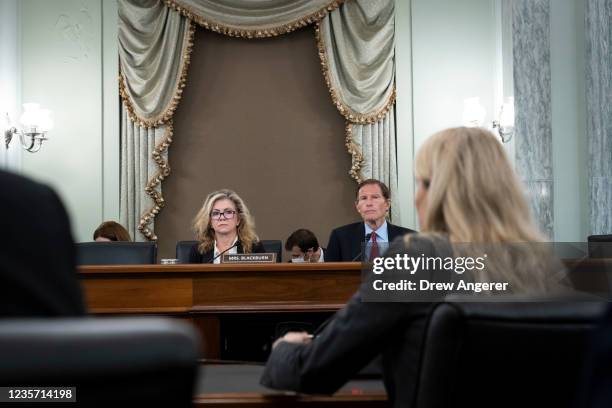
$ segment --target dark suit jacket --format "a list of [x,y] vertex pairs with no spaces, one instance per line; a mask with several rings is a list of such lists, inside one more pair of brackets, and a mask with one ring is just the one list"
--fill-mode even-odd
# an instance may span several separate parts
[[[189,258],[189,263],[212,263],[214,255],[214,248],[202,254],[199,253],[198,248],[199,243],[192,247]],[[261,242],[257,242],[253,244],[251,253],[265,253],[266,251],[262,243]],[[238,241],[237,249],[237,253],[241,254],[245,252],[240,241]]]
[[[350,224],[334,229],[331,233],[325,255],[325,262],[337,262],[362,261],[362,244],[364,243],[365,231],[365,226],[363,222],[359,222]],[[388,223],[388,240],[390,244],[396,238],[415,231]]]
[[0,212],[2,231],[0,238],[0,316],[9,317],[78,316],[86,314],[83,299],[75,268],[76,254],[67,213],[55,192],[48,187],[11,173],[0,171],[0,190],[2,194],[0,201]]
[[[420,354],[423,344],[426,323],[432,304],[424,302],[362,302],[362,295],[372,282],[365,280],[359,290],[309,345],[296,344],[281,342],[272,350],[260,382],[267,387],[317,394],[332,394],[377,355],[382,354],[384,381],[391,404],[397,407],[408,407],[413,400]],[[388,251],[389,256],[399,253],[407,253],[413,256],[424,254],[434,256],[445,256],[436,251],[430,241],[421,239],[413,239],[409,248],[404,248],[403,240],[396,241]]]

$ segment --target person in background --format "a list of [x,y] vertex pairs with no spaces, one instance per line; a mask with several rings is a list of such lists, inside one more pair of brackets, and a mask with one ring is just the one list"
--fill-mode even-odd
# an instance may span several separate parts
[[[503,247],[518,242],[540,242],[544,240],[532,220],[522,187],[512,168],[503,148],[494,135],[482,128],[453,128],[437,133],[424,142],[416,158],[417,191],[415,202],[422,231],[418,234],[409,234],[396,241],[389,250],[387,256],[430,257],[452,257],[463,243],[485,243]],[[358,291],[316,337],[304,332],[289,332],[275,342],[261,379],[263,385],[273,388],[320,394],[332,394],[377,355],[382,353],[384,381],[391,407],[410,407],[415,403],[416,378],[431,302],[363,302],[371,286],[369,279],[364,280]],[[539,288],[541,293],[552,293],[559,288],[558,259],[543,256],[531,246],[522,245],[508,256],[487,258],[487,267],[481,274],[475,273],[474,280],[483,282],[508,281],[512,288]]]
[[[331,232],[326,253],[325,260],[329,262],[359,261],[366,260],[381,254],[380,247],[386,246],[395,239],[413,231],[387,222],[386,218],[390,208],[391,196],[389,188],[381,181],[374,179],[366,179],[357,185],[355,207],[362,218],[361,222],[346,225],[335,229]],[[367,243],[369,253],[364,254],[362,248]]]
[[128,231],[120,224],[114,221],[104,221],[94,232],[93,237],[94,241],[99,242],[124,241],[132,241]]
[[254,221],[246,205],[237,193],[226,189],[222,189],[211,193],[207,196],[203,205],[194,220],[193,227],[199,244],[192,248],[189,259],[189,263],[221,263],[221,254],[258,253],[266,252],[255,231]]
[[0,201],[1,224],[3,233],[0,238],[0,317],[37,317],[84,316],[86,311],[76,271],[75,262],[76,254],[67,213],[58,196],[51,188],[14,174],[0,170],[0,190],[4,192]]
[[285,250],[291,253],[291,258],[289,262],[293,263],[314,262],[312,263],[320,262],[324,262],[324,250],[320,247],[317,239],[313,232],[307,229],[298,229],[291,234],[287,239],[285,245]]

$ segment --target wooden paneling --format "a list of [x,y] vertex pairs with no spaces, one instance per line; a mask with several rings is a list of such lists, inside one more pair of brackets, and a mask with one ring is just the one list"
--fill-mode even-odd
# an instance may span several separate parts
[[298,308],[304,311],[335,308],[344,304],[357,289],[360,282],[360,263],[332,263],[295,265],[287,264],[251,265],[164,265],[82,266],[79,273],[90,311],[97,313],[159,313],[243,311],[250,308],[254,310],[273,310]]
[[89,275],[80,282],[85,292],[87,305],[91,311],[111,313],[156,313],[188,311],[193,303],[193,281],[191,277],[178,276],[173,274],[160,275],[144,275],[140,274],[134,275],[127,274],[120,276],[113,274],[107,275],[102,273],[97,275]]
[[143,265],[83,266],[78,270],[90,312],[99,315],[136,315],[151,314],[177,317],[191,321],[205,341],[201,356],[207,359],[220,359],[220,331],[221,321],[225,316],[248,313],[255,314],[275,313],[332,312],[341,308],[360,285],[360,263],[286,264],[262,265]]
[[267,271],[238,272],[230,271],[194,279],[194,303],[198,305],[214,305],[237,304],[265,302],[291,302],[300,301],[345,303],[358,286],[360,277],[352,271],[309,271],[308,275],[300,271],[285,270],[273,272]]

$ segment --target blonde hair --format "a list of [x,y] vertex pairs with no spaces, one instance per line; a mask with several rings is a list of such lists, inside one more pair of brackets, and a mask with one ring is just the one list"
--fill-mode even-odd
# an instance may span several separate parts
[[433,236],[447,236],[456,252],[463,252],[466,246],[456,245],[474,243],[486,245],[489,249],[496,248],[494,257],[489,256],[486,269],[477,279],[482,281],[504,279],[517,289],[542,289],[547,286],[547,272],[562,265],[552,261],[543,245],[524,244],[542,242],[544,238],[532,221],[528,204],[523,192],[523,187],[514,172],[502,146],[493,134],[482,128],[459,127],[447,129],[433,135],[421,146],[416,158],[416,176],[427,188],[426,215],[421,230]]
[[238,239],[242,246],[244,253],[250,253],[254,243],[259,240],[255,232],[255,227],[254,220],[244,202],[236,192],[226,189],[222,189],[211,193],[207,196],[203,205],[194,219],[193,224],[193,229],[196,235],[196,239],[200,242],[198,249],[201,253],[207,252],[213,248],[215,237],[215,233],[211,225],[211,220],[210,216],[212,208],[217,201],[223,199],[229,199],[234,203],[237,212],[236,216],[240,218],[237,228]]
[[477,242],[486,243],[521,241],[542,241],[542,237],[533,223],[521,184],[516,176],[502,147],[493,134],[483,128],[469,128],[462,127],[448,129],[435,134],[424,143],[416,156],[416,177],[428,185],[427,205],[428,211],[421,229],[425,231],[444,232],[455,242]]

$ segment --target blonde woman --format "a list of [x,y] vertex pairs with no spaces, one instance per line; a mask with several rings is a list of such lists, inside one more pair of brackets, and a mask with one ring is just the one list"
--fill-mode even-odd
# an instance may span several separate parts
[[[501,145],[489,131],[477,128],[456,128],[445,130],[430,137],[421,148],[416,159],[417,186],[416,203],[422,233],[408,235],[395,241],[387,254],[406,254],[414,259],[421,256],[442,257],[456,254],[455,248],[464,243],[481,243],[501,245],[506,243],[541,241],[541,236],[532,222],[522,188],[512,169]],[[388,395],[393,406],[410,406],[414,399],[415,373],[418,366],[426,319],[433,304],[426,302],[362,302],[372,285],[366,280],[348,303],[315,338],[306,333],[291,332],[276,341],[261,380],[265,386],[309,393],[333,393],[377,355],[382,354],[383,372]],[[546,262],[523,246],[526,250],[512,263],[504,258],[495,263],[488,276],[478,276],[475,280],[504,279],[525,288],[534,282],[546,286],[546,277],[527,275],[540,273],[535,269],[521,269],[539,266]]]
[[221,254],[254,253],[265,253],[264,247],[259,241],[254,228],[254,221],[245,203],[234,191],[223,189],[211,193],[207,196],[203,205],[194,220],[193,226],[199,245],[193,248],[190,255],[190,263],[221,263]]
[[[420,238],[428,238],[433,241],[449,240],[454,256],[469,256],[484,252],[488,254],[487,267],[471,277],[477,281],[483,282],[498,281],[508,282],[512,293],[544,293],[562,289],[559,283],[564,277],[563,265],[548,253],[549,246],[542,243],[544,238],[532,221],[523,186],[515,175],[503,148],[494,135],[481,128],[452,128],[438,133],[429,138],[421,148],[416,158],[416,171],[417,189],[415,202],[422,234]],[[406,237],[406,245],[410,246],[410,237]]]

